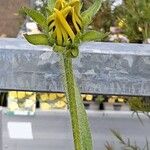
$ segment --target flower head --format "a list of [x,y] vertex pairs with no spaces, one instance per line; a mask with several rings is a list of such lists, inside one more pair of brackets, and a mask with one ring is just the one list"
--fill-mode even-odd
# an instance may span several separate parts
[[85,11],[81,13],[81,9],[82,5],[80,0],[48,0],[48,5],[46,9],[47,11],[46,15],[39,12],[25,7],[22,9],[24,13],[31,17],[34,21],[38,23],[41,28],[43,32],[42,34],[27,35],[26,33],[25,37],[28,41],[29,42],[36,45],[47,45],[52,46],[55,52],[64,53],[68,55],[68,52],[72,54],[68,56],[72,56],[74,57],[78,56],[78,45],[79,45],[81,41],[88,41],[93,40],[100,39],[104,36],[99,32],[87,30],[88,25],[91,23],[93,17],[99,9],[101,5],[101,0],[95,0],[94,4]]
[[66,2],[65,0],[57,0],[55,6],[55,7],[52,14],[48,17],[47,22],[48,20],[49,31],[55,33],[53,34],[56,39],[57,45],[64,46],[71,42],[74,43],[75,35],[80,32],[80,31],[82,27],[82,21],[80,11],[80,4],[79,0],[74,0],[70,2]]

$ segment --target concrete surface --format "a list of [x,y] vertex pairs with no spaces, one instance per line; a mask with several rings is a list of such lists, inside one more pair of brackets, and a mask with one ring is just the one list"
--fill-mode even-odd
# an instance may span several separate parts
[[[72,135],[70,125],[69,115],[67,111],[61,111],[53,110],[55,111],[45,112],[37,111],[36,116],[9,116],[3,113],[3,150],[73,150]],[[128,136],[134,142],[135,140],[137,144],[142,147],[145,144],[146,138],[150,141],[150,120],[143,115],[140,116],[143,118],[144,125],[142,125],[136,117],[132,117],[131,112],[107,111],[103,112],[97,111],[88,111],[88,115],[90,119],[90,123],[91,125],[94,144],[94,150],[105,150],[104,145],[107,141],[111,141],[109,142],[116,146],[114,150],[122,150],[118,144],[117,140],[115,139],[109,129],[115,129],[119,131],[126,140]],[[13,139],[9,138],[8,127],[8,122],[17,122],[15,123],[22,122],[31,122],[32,126],[33,138],[32,140],[26,139]]]

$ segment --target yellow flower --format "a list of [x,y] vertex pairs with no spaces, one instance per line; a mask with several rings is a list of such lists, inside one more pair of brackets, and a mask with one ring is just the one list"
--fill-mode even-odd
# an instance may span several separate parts
[[49,98],[47,93],[42,93],[44,94],[40,94],[40,100],[43,101],[47,101]]
[[33,100],[31,101],[36,101],[36,94],[32,94],[34,95],[32,95],[27,99]]
[[34,107],[33,106],[35,103],[36,102],[30,99],[28,100],[26,100],[25,105],[26,108]]
[[50,93],[49,96],[49,100],[56,100],[57,96],[56,93]]
[[52,15],[49,16],[47,20],[49,28],[49,31],[54,33],[53,34],[54,38],[56,39],[57,45],[61,46],[65,46],[66,45],[70,42],[74,43],[75,35],[79,33],[82,27],[82,21],[80,13],[80,1],[78,0],[73,0],[70,2],[68,2],[64,0],[57,0]]
[[59,108],[58,109],[62,108],[66,108],[67,105],[66,105],[65,101],[57,101],[59,102],[55,103],[55,108]]
[[64,55],[71,58],[75,58],[77,57],[79,53],[79,49],[78,48],[80,43],[83,41],[83,42],[88,41],[100,40],[106,37],[107,36],[103,33],[98,32],[93,30],[89,30],[88,25],[92,23],[92,19],[94,16],[98,11],[101,6],[101,0],[95,0],[92,6],[89,7],[86,11],[82,12],[81,11],[82,5],[81,0],[49,0],[49,2],[46,8],[45,13],[43,13],[24,7],[22,8],[22,12],[26,14],[32,18],[41,28],[41,34],[34,34],[30,35],[26,34],[24,36],[27,40],[29,42],[32,44],[37,45],[48,45],[53,47],[53,51],[58,53],[62,53]]
[[15,99],[17,98],[17,92],[15,91],[10,91],[12,92],[9,92],[8,96],[10,97],[8,98]]
[[57,93],[57,96],[60,98],[65,97],[65,94],[61,93]]
[[29,96],[35,94],[32,92],[26,92],[26,96]]
[[119,19],[118,22],[119,20],[118,25],[120,28],[124,28],[126,26],[125,19]]
[[40,103],[40,106],[41,110],[46,111],[46,110],[50,110],[51,108],[51,107],[48,103],[42,102],[44,103]]
[[19,99],[23,99],[26,95],[26,93],[24,92],[17,92],[17,96],[18,94],[17,98]]
[[86,95],[86,99],[87,101],[91,101],[93,99],[93,95]]

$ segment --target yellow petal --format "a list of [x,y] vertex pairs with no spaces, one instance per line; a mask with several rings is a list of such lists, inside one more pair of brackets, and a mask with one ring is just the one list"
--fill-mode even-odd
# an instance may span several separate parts
[[68,35],[65,30],[62,26],[59,26],[60,29],[63,37],[64,42],[63,40],[63,43],[66,45],[68,42]]
[[74,10],[74,8],[72,8],[72,21],[77,32],[78,34],[80,31],[80,30],[76,22]]
[[55,16],[55,14],[53,14],[49,16],[47,20],[48,25],[50,25],[53,20],[54,22]]
[[56,31],[57,43],[58,45],[62,46],[62,34],[60,29],[57,24]]
[[55,25],[55,21],[53,21],[49,26],[49,30],[53,29],[53,28]]
[[57,0],[55,4],[55,8],[59,10],[61,10],[64,6],[65,8],[66,3],[65,0]]
[[67,7],[60,11],[65,18],[71,10],[73,8],[69,6],[68,6]]
[[79,15],[80,11],[80,1],[78,0],[72,0],[68,5],[75,8],[75,12]]
[[82,25],[81,16],[78,16],[75,12],[74,17],[75,15],[75,19],[80,27],[82,27]]
[[75,35],[72,30],[70,26],[69,25],[60,11],[56,9],[54,9],[56,13],[59,20],[59,21],[66,31],[67,33],[70,37],[72,41],[73,43],[74,41]]

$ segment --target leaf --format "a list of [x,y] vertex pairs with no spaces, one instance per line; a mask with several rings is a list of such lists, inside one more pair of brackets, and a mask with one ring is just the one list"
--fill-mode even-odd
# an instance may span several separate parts
[[47,36],[44,34],[31,34],[33,35],[24,34],[24,36],[28,42],[34,45],[49,45],[49,42]]
[[48,0],[48,7],[51,12],[52,12],[54,7],[55,7],[55,4],[56,0]]
[[57,53],[63,53],[65,51],[65,47],[61,46],[55,44],[53,47],[53,51]]
[[64,84],[66,92],[67,99],[68,101],[71,118],[73,132],[75,147],[76,150],[92,150],[92,140],[89,125],[87,116],[83,103],[79,90],[76,84],[76,82],[74,78],[72,64],[72,59],[65,56],[63,56],[62,61],[63,59],[63,63],[62,65],[64,69],[64,73],[63,71],[64,77]]
[[44,17],[44,15],[38,11],[36,10],[31,9],[26,7],[22,7],[20,11],[24,13],[28,16],[30,17],[38,24],[43,28],[47,28],[47,24],[46,17]]
[[113,146],[107,141],[105,145],[106,150],[113,150]]
[[79,50],[78,47],[76,48],[71,49],[71,54],[72,58],[76,58],[79,54]]
[[95,0],[94,4],[81,14],[83,22],[83,25],[87,25],[86,26],[90,24],[92,20],[92,19],[96,14],[99,10],[102,4],[102,0]]
[[105,33],[92,30],[90,31],[89,31],[85,33],[81,36],[81,39],[83,42],[88,41],[100,41],[105,38],[108,34],[107,32],[107,34]]
[[121,143],[125,145],[126,143],[121,136],[120,133],[112,129],[110,129],[113,134]]
[[90,150],[94,149],[92,147],[92,139],[91,135],[90,128],[87,115],[85,109],[84,105],[83,104],[82,98],[81,98],[79,90],[76,84],[76,81],[74,81],[75,83],[75,96],[76,102],[77,112],[79,123],[79,128],[80,132],[81,140],[82,149],[80,150]]

